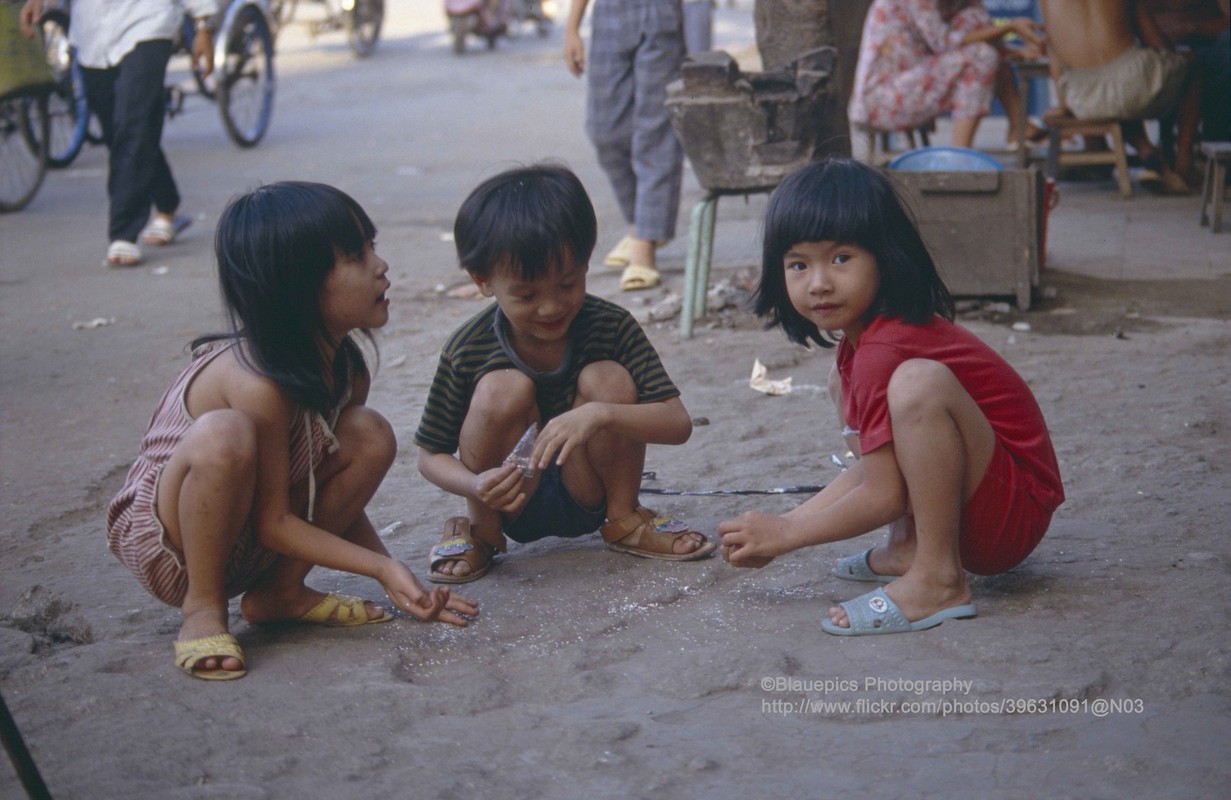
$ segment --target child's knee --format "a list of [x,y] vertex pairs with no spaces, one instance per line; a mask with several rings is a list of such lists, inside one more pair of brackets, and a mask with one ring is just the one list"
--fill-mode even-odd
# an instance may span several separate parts
[[981,75],[993,76],[1001,64],[1001,58],[997,48],[985,42],[980,42],[964,46],[963,51],[977,72]]
[[339,418],[335,431],[340,447],[350,452],[352,456],[370,463],[383,465],[385,469],[391,466],[396,456],[397,448],[396,435],[390,423],[380,414],[374,410],[365,406],[354,406],[347,409]]
[[518,370],[509,369],[486,373],[476,384],[466,416],[467,424],[485,421],[494,424],[511,424],[525,420],[526,416],[537,410],[537,390],[533,380]]
[[630,373],[620,364],[614,361],[601,361],[591,363],[581,370],[577,383],[576,404],[598,401],[615,403],[634,404],[638,401],[637,387]]
[[957,381],[950,369],[942,363],[927,359],[910,359],[902,363],[894,370],[887,387],[887,396],[891,415],[941,404],[944,396],[944,391]]

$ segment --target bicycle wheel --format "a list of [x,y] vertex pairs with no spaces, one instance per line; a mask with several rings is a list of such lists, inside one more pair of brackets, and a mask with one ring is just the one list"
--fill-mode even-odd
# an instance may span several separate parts
[[47,96],[43,93],[40,97],[16,96],[0,101],[0,212],[13,212],[25,207],[36,194],[45,176],[47,165],[47,149],[45,144],[48,140],[49,128]]
[[67,36],[68,18],[62,11],[51,11],[43,16],[42,23],[47,60],[57,84],[48,99],[49,132],[48,167],[61,168],[68,166],[78,155],[86,139],[89,120],[89,113],[81,70],[69,45]]
[[384,6],[383,0],[351,0],[352,7],[346,19],[348,40],[353,51],[359,57],[365,57],[371,54],[375,48],[383,22]]
[[217,99],[227,132],[236,144],[242,147],[253,147],[266,133],[271,118],[274,91],[273,48],[271,31],[263,13],[256,6],[247,6],[234,17],[234,23],[225,33],[225,61],[216,67],[220,73],[217,89]]

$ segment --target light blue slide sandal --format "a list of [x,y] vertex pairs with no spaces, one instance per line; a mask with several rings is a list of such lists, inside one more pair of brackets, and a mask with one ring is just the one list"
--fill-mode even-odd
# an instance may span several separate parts
[[846,611],[851,627],[840,627],[827,618],[822,619],[822,628],[829,633],[841,636],[856,636],[914,632],[936,627],[948,619],[963,619],[977,616],[977,610],[974,604],[965,604],[944,609],[916,622],[909,622],[883,589],[878,589],[838,605]]

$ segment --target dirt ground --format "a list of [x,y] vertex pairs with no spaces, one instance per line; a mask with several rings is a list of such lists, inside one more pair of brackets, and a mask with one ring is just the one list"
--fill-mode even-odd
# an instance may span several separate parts
[[[1114,184],[1062,184],[1037,305],[1027,313],[982,303],[962,318],[1030,381],[1051,427],[1069,497],[1039,549],[1014,571],[971,581],[980,616],[920,634],[845,640],[820,632],[823,609],[862,590],[828,574],[833,558],[872,545],[880,535],[792,554],[761,571],[739,571],[716,559],[686,564],[653,563],[607,552],[598,537],[515,546],[490,575],[462,590],[482,603],[482,617],[464,631],[407,619],[350,631],[232,624],[249,657],[249,676],[231,684],[191,681],[171,664],[179,613],[150,598],[105,548],[104,517],[161,391],[183,364],[186,341],[221,325],[208,248],[213,224],[226,198],[260,182],[292,177],[331,181],[352,193],[375,218],[394,282],[392,322],[379,334],[380,365],[370,403],[392,420],[403,450],[368,512],[391,548],[421,576],[444,519],[461,507],[417,476],[411,442],[439,348],[446,334],[480,306],[441,291],[460,279],[446,234],[460,198],[480,179],[507,165],[555,155],[577,168],[599,208],[601,250],[619,238],[620,218],[579,126],[583,88],[558,65],[559,37],[502,42],[496,52],[453,57],[433,3],[395,11],[376,57],[356,63],[337,38],[281,38],[279,102],[269,140],[250,152],[232,149],[208,106],[169,123],[167,147],[197,221],[182,241],[131,272],[101,269],[105,160],[97,147],[49,181],[25,213],[0,218],[0,691],[56,798],[689,797],[1207,798],[1231,778],[1225,753],[1231,730],[1229,610],[1231,487],[1231,235],[1197,227],[1197,198],[1114,197]],[[649,450],[649,490],[765,489],[824,483],[836,474],[829,455],[842,446],[822,385],[832,354],[795,347],[731,307],[702,320],[694,339],[680,340],[674,320],[645,323],[696,422],[688,444]],[[758,199],[721,207],[714,279],[739,283],[757,259]],[[802,495],[646,496],[642,499],[713,532],[720,521],[747,509],[786,510]],[[681,284],[687,214],[700,189],[688,183],[678,239],[663,252],[666,289],[640,298],[619,293],[615,273],[594,269],[589,290],[627,304],[642,318]],[[754,358],[794,384],[790,395],[770,398],[747,387]],[[377,583],[323,570],[312,585],[380,599]],[[746,8],[722,6],[718,42],[752,36]],[[0,759],[0,798],[21,796],[17,775]]]

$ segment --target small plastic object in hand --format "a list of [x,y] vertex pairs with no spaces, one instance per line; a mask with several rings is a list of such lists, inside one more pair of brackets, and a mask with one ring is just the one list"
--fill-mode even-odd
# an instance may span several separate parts
[[505,465],[515,464],[526,478],[533,478],[535,473],[531,460],[537,439],[538,429],[537,423],[531,423],[504,462]]

